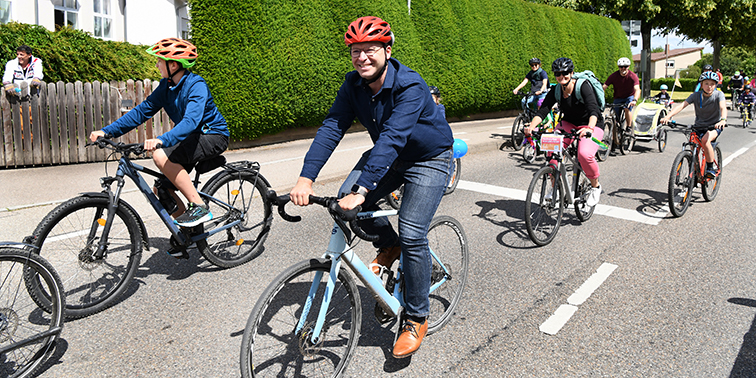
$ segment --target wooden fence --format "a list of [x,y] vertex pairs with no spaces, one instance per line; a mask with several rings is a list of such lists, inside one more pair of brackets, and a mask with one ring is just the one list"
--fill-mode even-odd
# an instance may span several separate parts
[[[97,81],[90,83],[77,82],[73,83],[47,83],[38,91],[21,82],[21,96],[0,94],[0,167],[18,167],[105,161],[108,151],[93,147],[84,148],[90,133],[111,123],[140,103],[160,84],[147,79],[143,81],[136,81],[101,83]],[[125,143],[137,143],[163,134],[174,127],[167,114],[162,110],[150,120],[120,138]]]

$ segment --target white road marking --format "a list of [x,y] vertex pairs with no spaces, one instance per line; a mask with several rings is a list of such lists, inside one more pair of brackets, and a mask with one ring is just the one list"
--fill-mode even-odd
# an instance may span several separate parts
[[[662,218],[632,210],[608,205],[598,204],[595,209],[594,214],[596,214],[652,225],[658,225]],[[481,193],[494,195],[524,201],[528,192],[524,190],[512,189],[486,184],[460,180],[458,187],[462,189]]]
[[539,330],[547,334],[553,335],[557,334],[578,309],[578,306],[584,303],[590,296],[608,277],[617,267],[617,265],[605,262],[598,268],[596,272],[577,289],[568,299],[568,304],[560,306],[545,322],[540,325]]

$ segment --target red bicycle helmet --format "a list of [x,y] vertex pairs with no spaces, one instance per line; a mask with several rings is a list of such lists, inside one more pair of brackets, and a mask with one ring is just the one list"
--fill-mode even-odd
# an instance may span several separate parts
[[368,42],[380,42],[392,46],[394,38],[389,24],[378,17],[370,16],[366,16],[357,19],[350,24],[345,34],[345,44],[348,46],[355,43]]
[[191,68],[196,62],[197,54],[195,46],[187,41],[176,38],[165,38],[150,47],[147,51],[150,54],[166,60],[173,60],[179,62],[183,68]]

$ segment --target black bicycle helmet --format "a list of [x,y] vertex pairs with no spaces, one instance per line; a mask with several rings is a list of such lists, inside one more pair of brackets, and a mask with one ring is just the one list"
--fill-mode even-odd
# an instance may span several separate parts
[[529,61],[529,65],[534,65],[539,64],[540,66],[541,62],[540,59],[533,57],[535,58],[530,59]]
[[750,90],[752,89],[751,85],[747,84],[746,84],[743,89],[746,90]]
[[438,87],[434,86],[429,86],[430,93],[433,95],[440,95],[440,91]]
[[713,69],[712,65],[708,64],[707,64],[703,66],[703,71],[713,71]]
[[569,58],[562,57],[555,60],[552,64],[552,72],[574,72],[574,66],[572,60]]

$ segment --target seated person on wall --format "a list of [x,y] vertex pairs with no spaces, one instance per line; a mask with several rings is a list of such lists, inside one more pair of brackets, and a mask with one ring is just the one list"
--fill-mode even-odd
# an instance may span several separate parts
[[29,46],[21,45],[16,49],[17,58],[9,61],[6,64],[3,79],[4,89],[8,95],[19,95],[20,91],[15,90],[20,82],[25,81],[37,92],[42,83],[44,77],[43,72],[42,59],[32,56],[32,50]]

